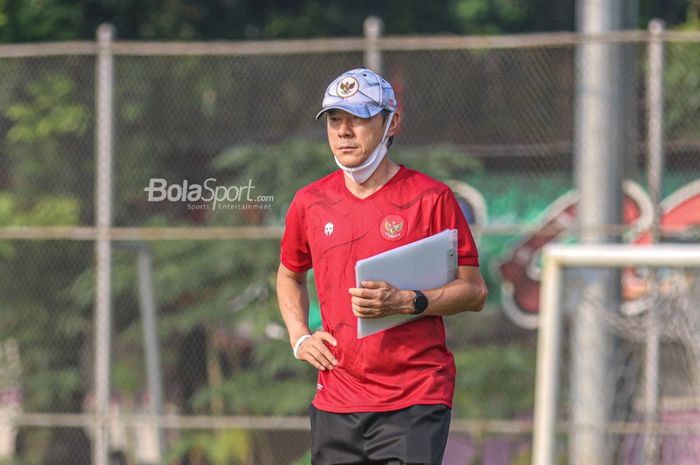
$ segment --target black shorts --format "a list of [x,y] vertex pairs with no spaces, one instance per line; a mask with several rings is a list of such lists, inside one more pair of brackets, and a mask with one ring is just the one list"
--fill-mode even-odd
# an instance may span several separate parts
[[448,436],[451,416],[451,410],[444,404],[436,405],[417,405],[396,411],[341,414],[328,412],[319,410],[312,405],[309,409],[312,435],[312,465],[396,465],[413,464],[437,465],[441,464]]

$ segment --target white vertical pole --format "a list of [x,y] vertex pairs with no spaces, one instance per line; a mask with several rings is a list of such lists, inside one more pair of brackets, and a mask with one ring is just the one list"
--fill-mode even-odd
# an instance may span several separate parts
[[110,388],[111,290],[111,246],[110,229],[112,222],[112,202],[113,92],[113,58],[111,49],[114,36],[114,29],[112,25],[102,23],[97,30],[98,49],[96,77],[96,154],[95,211],[97,237],[95,246],[96,266],[95,331],[94,335],[95,353],[94,369],[95,399],[95,416],[93,452],[93,465],[108,465],[109,451],[108,423]]
[[[583,228],[579,235],[581,243],[594,244],[618,241],[609,231],[609,226],[622,224],[622,188],[625,147],[625,118],[622,44],[597,42],[580,44],[577,49],[574,150],[575,154],[575,180],[580,199],[577,209],[578,223]],[[571,413],[572,430],[569,443],[569,464],[574,465],[610,465],[612,458],[610,444],[602,427],[609,421],[614,397],[614,386],[609,377],[610,358],[614,341],[596,307],[606,309],[617,305],[619,298],[619,277],[615,270],[589,270],[587,274],[590,284],[586,287],[591,300],[581,302],[572,314],[570,375]],[[580,0],[577,4],[577,30],[584,34],[599,34],[619,30],[623,27],[623,0]]]
[[[663,146],[663,121],[664,101],[663,90],[664,44],[661,37],[664,31],[664,23],[660,20],[651,20],[648,27],[650,35],[648,50],[648,83],[647,87],[648,121],[648,185],[653,208],[652,241],[656,242],[661,235],[660,224],[661,211],[660,206],[665,157]],[[648,326],[645,349],[644,384],[645,423],[647,427],[644,437],[644,460],[646,465],[655,465],[658,460],[658,439],[649,429],[657,421],[659,404],[659,363],[660,351],[658,309],[652,305],[647,312]],[[651,279],[652,285],[650,292],[656,292],[658,271],[654,268]]]
[[[152,271],[152,261],[150,251],[147,246],[143,245],[138,248],[138,284],[143,333],[150,406],[149,415],[158,416],[162,414],[162,394],[163,390],[162,386],[161,367],[157,326],[156,309]],[[163,430],[153,422],[149,422],[149,428],[157,428],[158,456],[154,463],[157,464],[162,463],[163,457],[165,451]]]
[[383,22],[380,17],[372,16],[366,18],[363,25],[364,29],[365,43],[364,66],[382,75],[382,58],[381,51],[378,44],[378,40],[381,36],[383,31]]
[[664,30],[664,22],[657,19],[649,22],[648,28],[650,35],[648,50],[648,79],[647,92],[648,134],[648,185],[651,199],[654,210],[653,227],[654,240],[660,235],[659,226],[661,213],[659,210],[664,170],[665,155],[663,146],[664,136],[663,126],[664,114],[663,72],[664,68],[664,45],[662,37]]
[[[638,171],[638,161],[640,142],[640,135],[639,122],[642,115],[640,111],[641,104],[638,93],[642,76],[641,72],[642,68],[638,45],[634,44],[621,45],[623,64],[622,71],[623,75],[622,79],[625,84],[623,88],[623,108],[625,108],[623,143],[625,153],[622,172],[625,179]],[[622,24],[624,29],[637,29],[639,22],[639,0],[624,0]]]
[[561,322],[560,294],[561,290],[561,268],[555,259],[547,254],[546,248],[544,254],[544,266],[542,274],[542,282],[540,308],[540,323],[538,337],[533,442],[533,465],[554,465],[556,448],[556,409],[558,394],[559,372],[559,361]]

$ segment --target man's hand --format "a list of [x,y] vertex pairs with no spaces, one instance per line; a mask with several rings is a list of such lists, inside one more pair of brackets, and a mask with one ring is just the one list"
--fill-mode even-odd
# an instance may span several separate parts
[[322,371],[329,370],[333,370],[338,363],[336,358],[327,347],[326,342],[333,346],[337,346],[337,341],[330,333],[322,331],[317,331],[301,343],[297,351],[297,355],[298,359],[306,361],[316,368]]
[[413,313],[413,305],[414,291],[401,290],[384,281],[362,281],[362,288],[350,288],[349,292],[352,296],[352,309],[355,316],[362,318],[378,318],[394,314],[409,314]]

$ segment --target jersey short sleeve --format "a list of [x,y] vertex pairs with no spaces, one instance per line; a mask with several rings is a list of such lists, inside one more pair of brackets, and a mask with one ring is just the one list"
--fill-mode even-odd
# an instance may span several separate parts
[[434,208],[431,220],[431,230],[433,234],[438,233],[446,229],[456,229],[458,232],[458,266],[477,266],[479,265],[477,248],[469,227],[460,206],[451,190],[447,188],[440,194]]
[[285,267],[295,272],[302,272],[306,271],[312,267],[312,259],[309,245],[306,234],[306,229],[303,219],[298,210],[298,199],[296,196],[291,204],[286,216],[284,233],[281,241],[280,254],[280,260]]

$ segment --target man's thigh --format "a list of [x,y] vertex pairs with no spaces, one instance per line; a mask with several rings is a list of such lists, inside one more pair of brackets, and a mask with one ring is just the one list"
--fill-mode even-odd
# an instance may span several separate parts
[[310,410],[312,427],[312,464],[317,465],[364,464],[387,465],[421,464],[430,465],[437,465],[441,463],[449,431],[451,411],[446,405],[418,405],[400,410],[388,412],[345,414],[337,414],[320,411],[312,406]]
[[360,413],[340,414],[327,412],[319,410],[311,404],[309,411],[311,425],[312,445],[312,465],[358,465],[367,463],[367,459],[363,449],[363,439],[361,433],[362,431]]
[[449,431],[451,411],[448,407],[442,404],[436,405],[416,405],[405,409],[382,413],[377,421],[368,422],[368,428],[365,432],[365,440],[367,455],[370,460],[382,463],[397,463],[392,461],[397,460],[401,464],[441,465]]

